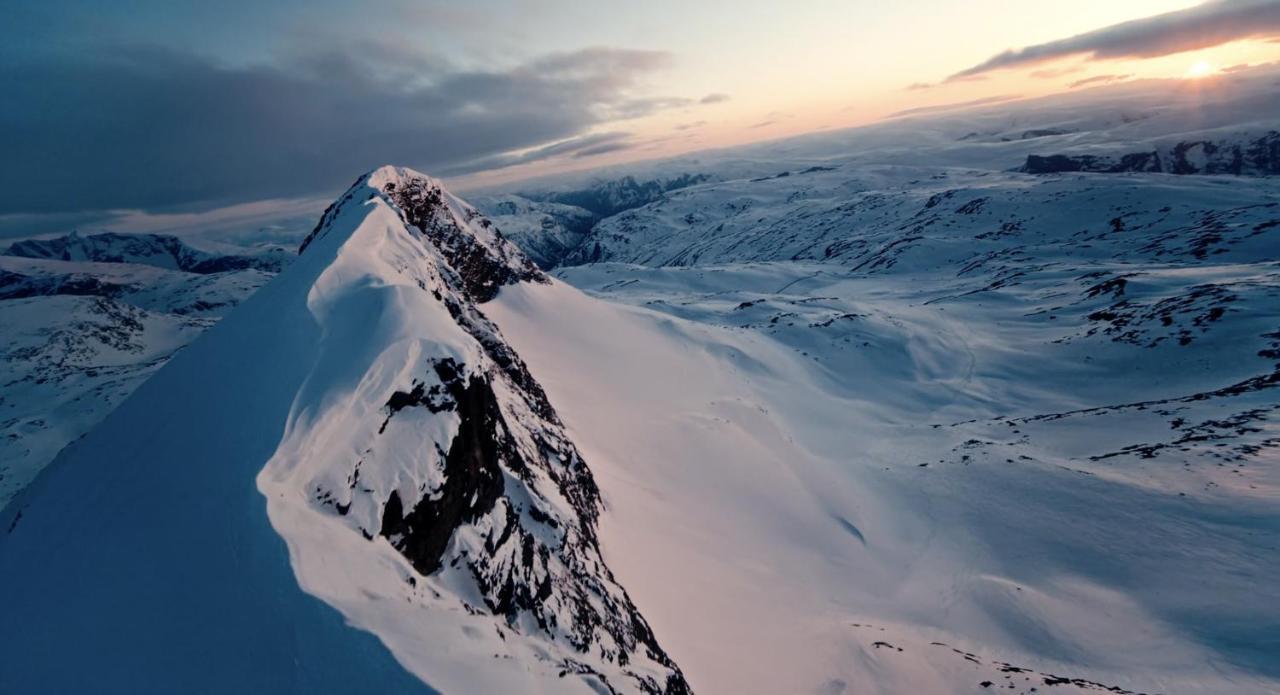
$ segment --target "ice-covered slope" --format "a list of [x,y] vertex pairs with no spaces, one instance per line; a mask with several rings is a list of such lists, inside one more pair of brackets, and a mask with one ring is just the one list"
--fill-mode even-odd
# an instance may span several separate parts
[[403,692],[423,689],[409,673],[446,692],[529,690],[683,692],[684,680],[600,556],[595,535],[601,506],[592,476],[535,380],[477,306],[510,282],[546,282],[541,273],[471,208],[414,171],[383,168],[363,178],[328,210],[294,265],[166,365],[89,435],[74,444],[6,509],[0,545],[1,632],[8,635],[0,689],[117,692]]

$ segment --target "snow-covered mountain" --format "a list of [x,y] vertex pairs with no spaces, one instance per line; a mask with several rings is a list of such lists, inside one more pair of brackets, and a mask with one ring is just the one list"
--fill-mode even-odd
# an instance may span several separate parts
[[1158,147],[1149,151],[1127,153],[1117,157],[1105,155],[1071,155],[1065,154],[1043,155],[1029,155],[1021,170],[1030,173],[1060,173],[1084,171],[1113,173],[1124,172],[1142,172],[1182,174],[1266,176],[1280,174],[1280,132],[1271,131],[1260,136],[1247,134],[1242,137],[1213,140],[1181,140]]
[[[375,690],[404,681],[379,660],[361,659],[363,637],[317,610],[296,586],[334,606],[353,626],[375,633],[406,669],[441,690],[609,689],[661,693],[687,692],[686,682],[600,554],[595,530],[602,508],[595,480],[537,381],[480,307],[507,284],[551,282],[479,213],[421,174],[387,167],[363,177],[328,210],[291,268],[172,360],[88,436],[74,444],[9,507],[0,552],[5,595],[18,607],[4,612],[4,632],[25,637],[6,650],[5,689],[122,689],[143,671],[156,689],[261,690]],[[88,655],[79,669],[57,669],[52,662],[68,652]],[[296,581],[278,576],[285,555],[276,533],[286,542]],[[256,666],[205,673],[205,660]],[[179,645],[168,641],[175,629],[186,632]],[[260,495],[248,493],[256,471]],[[192,561],[181,548],[200,549]]]

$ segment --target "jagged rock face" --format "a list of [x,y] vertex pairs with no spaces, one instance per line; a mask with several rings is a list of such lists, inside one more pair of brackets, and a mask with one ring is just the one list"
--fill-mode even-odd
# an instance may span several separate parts
[[475,209],[468,206],[465,211],[469,223],[473,222],[490,234],[490,239],[483,240],[474,232],[461,231],[445,213],[443,194],[438,185],[430,185],[419,178],[400,182],[388,182],[383,189],[403,212],[409,224],[422,232],[446,258],[451,268],[459,274],[466,291],[475,301],[483,302],[493,298],[501,286],[520,281],[545,281],[545,277],[530,260],[504,239],[499,231]]
[[[380,535],[387,537],[425,576],[437,571],[453,530],[465,523],[472,523],[492,510],[504,487],[499,460],[518,461],[518,454],[502,421],[496,397],[486,380],[475,376],[464,382],[453,360],[443,360],[434,366],[441,383],[424,399],[420,382],[410,394],[397,391],[387,405],[392,414],[406,406],[425,406],[434,412],[455,411],[460,419],[457,432],[443,460],[442,485],[407,513],[397,491],[392,492],[383,510]],[[495,548],[505,542],[512,529],[508,525],[503,537],[490,547]]]
[[[409,298],[419,308],[408,330],[423,330],[410,359],[372,367],[370,373],[391,369],[410,376],[379,399],[382,409],[363,415],[348,407],[333,415],[347,424],[342,449],[361,452],[355,462],[303,442],[306,489],[314,509],[335,516],[370,541],[385,537],[421,576],[448,586],[467,586],[462,596],[479,596],[483,603],[467,610],[498,617],[506,628],[546,642],[561,673],[586,674],[612,691],[682,693],[690,690],[680,670],[661,648],[645,620],[602,560],[595,530],[602,502],[595,481],[541,387],[479,306],[505,285],[521,281],[548,282],[543,274],[471,207],[448,194],[433,179],[403,170],[383,169],[363,178],[331,208],[303,246],[304,254],[355,209],[390,207],[403,223],[376,252],[379,262],[388,258]],[[345,243],[365,251],[368,245],[354,237]],[[351,268],[334,271],[348,279]]]
[[1267,176],[1280,173],[1280,132],[1272,131],[1260,137],[1241,140],[1201,141],[1183,141],[1166,148],[1158,148],[1152,151],[1128,153],[1117,158],[1103,155],[1029,155],[1020,171],[1033,174],[1069,173],[1076,172],[1110,173],[1141,172],[1179,174]]
[[[466,295],[479,303],[492,299],[503,285],[521,281],[547,282],[545,275],[475,208],[455,198],[446,203],[446,194],[438,183],[425,177],[378,177],[375,172],[359,180],[338,203],[348,202],[355,191],[371,195],[370,188],[380,190],[397,209],[407,225],[421,233],[446,260],[451,270],[459,276]],[[300,252],[305,250],[333,219],[336,204],[330,206],[315,229],[302,244]]]

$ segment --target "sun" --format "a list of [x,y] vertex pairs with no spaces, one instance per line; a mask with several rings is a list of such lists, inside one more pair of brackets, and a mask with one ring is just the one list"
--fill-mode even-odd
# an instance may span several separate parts
[[1189,68],[1185,76],[1186,78],[1191,79],[1202,78],[1214,72],[1213,66],[1205,60],[1198,60]]

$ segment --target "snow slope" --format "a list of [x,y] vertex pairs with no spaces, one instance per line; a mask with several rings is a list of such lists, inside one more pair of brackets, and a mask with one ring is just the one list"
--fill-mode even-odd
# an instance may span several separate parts
[[[1251,479],[1263,488],[1243,495],[1180,497],[1170,491],[1086,474],[1062,452],[997,431],[1003,441],[968,441],[967,434],[934,427],[956,411],[977,409],[983,385],[947,356],[970,348],[988,369],[1012,347],[953,322],[903,311],[901,342],[838,363],[827,335],[813,336],[803,352],[765,331],[707,325],[716,305],[736,306],[735,286],[787,280],[773,267],[676,271],[719,291],[678,295],[670,273],[603,266],[564,273],[607,273],[632,283],[607,294],[616,298],[640,295],[637,286],[667,281],[665,299],[684,308],[632,309],[592,300],[565,286],[518,286],[505,290],[489,311],[547,389],[600,482],[607,510],[602,528],[605,555],[699,692],[980,692],[985,681],[1021,692],[1086,692],[1111,688],[1142,692],[1272,692],[1278,681],[1269,660],[1277,623],[1267,579],[1279,569],[1274,552],[1276,470],[1268,464]],[[831,295],[831,285],[786,297],[794,302]],[[861,336],[881,343],[896,337],[863,325]],[[1101,442],[1108,423],[1090,422]],[[704,311],[697,322],[670,315]],[[1132,424],[1117,418],[1112,438]]]

